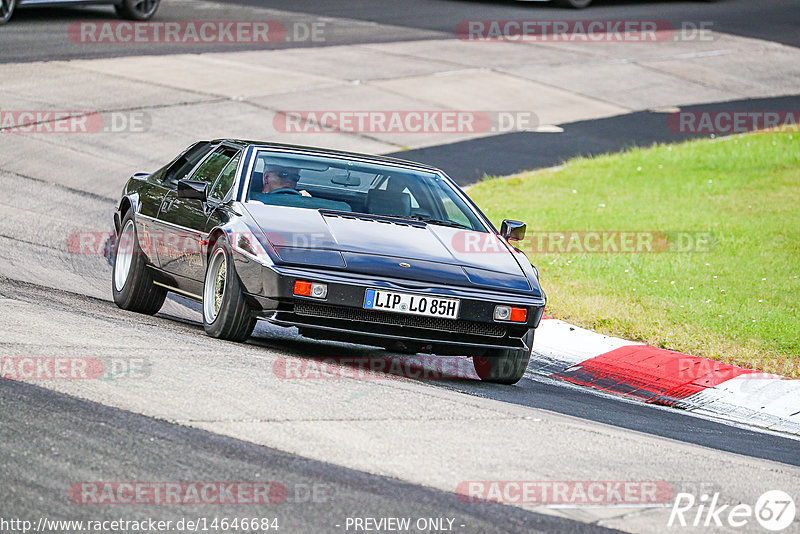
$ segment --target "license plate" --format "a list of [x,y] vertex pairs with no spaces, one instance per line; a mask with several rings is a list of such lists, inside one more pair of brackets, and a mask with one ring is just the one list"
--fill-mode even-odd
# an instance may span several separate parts
[[365,295],[364,308],[368,309],[427,316],[457,319],[461,300],[455,299],[438,297],[373,289],[367,289]]

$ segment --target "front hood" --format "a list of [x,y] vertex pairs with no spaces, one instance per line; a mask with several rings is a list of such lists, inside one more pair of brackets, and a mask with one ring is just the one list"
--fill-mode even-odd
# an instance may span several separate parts
[[[353,215],[324,213],[314,210],[247,203],[247,209],[266,236],[279,256],[276,263],[340,268],[350,272],[466,286],[473,285],[527,291],[531,288],[520,267],[505,243],[492,233],[475,232],[447,227],[399,221],[371,220]],[[411,268],[400,266],[401,263],[411,264]]]

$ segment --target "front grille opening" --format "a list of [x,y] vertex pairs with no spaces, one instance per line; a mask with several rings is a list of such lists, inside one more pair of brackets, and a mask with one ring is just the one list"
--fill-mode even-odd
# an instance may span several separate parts
[[447,319],[434,317],[418,316],[348,307],[323,305],[302,301],[295,303],[295,313],[301,315],[391,325],[442,331],[454,333],[495,337],[504,337],[507,331],[506,327],[499,324]]

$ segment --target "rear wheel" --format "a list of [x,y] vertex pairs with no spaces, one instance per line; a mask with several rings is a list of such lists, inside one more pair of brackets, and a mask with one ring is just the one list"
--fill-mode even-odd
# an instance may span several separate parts
[[159,6],[160,0],[124,0],[115,6],[118,16],[125,19],[142,21],[151,19],[156,12]]
[[112,277],[112,290],[114,302],[122,309],[151,315],[156,313],[161,308],[168,292],[163,288],[156,286],[151,273],[147,268],[147,259],[139,244],[134,221],[133,211],[129,210],[124,217],[121,225],[122,229],[117,238],[114,249]]
[[240,342],[247,340],[256,325],[256,319],[243,293],[242,286],[235,269],[230,248],[225,238],[219,238],[215,244],[209,260],[204,283],[203,296],[203,319],[205,332],[212,337]]
[[12,16],[16,8],[17,0],[0,0],[0,25],[4,24],[8,22]]
[[530,329],[523,339],[528,349],[492,349],[483,357],[473,356],[473,365],[476,372],[482,381],[503,384],[514,384],[522,378],[529,363],[534,335],[534,329]]

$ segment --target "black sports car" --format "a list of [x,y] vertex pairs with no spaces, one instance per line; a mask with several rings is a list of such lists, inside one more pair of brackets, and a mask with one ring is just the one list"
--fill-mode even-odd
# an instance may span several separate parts
[[151,19],[159,7],[160,0],[0,0],[0,24],[4,24],[10,20],[15,10],[19,7],[61,7],[95,5],[114,5],[117,13],[122,18],[141,21]]
[[499,233],[451,179],[438,169],[396,159],[235,139],[197,142],[164,167],[151,174],[136,174],[126,183],[114,220],[116,231],[112,288],[115,302],[124,309],[151,314],[158,312],[169,290],[201,302],[205,331],[213,337],[241,341],[248,339],[258,318],[298,329],[304,336],[382,346],[398,351],[472,356],[477,373],[483,380],[515,384],[527,368],[534,334],[546,304],[537,271],[523,254],[508,242],[524,238],[524,223],[504,220]]

